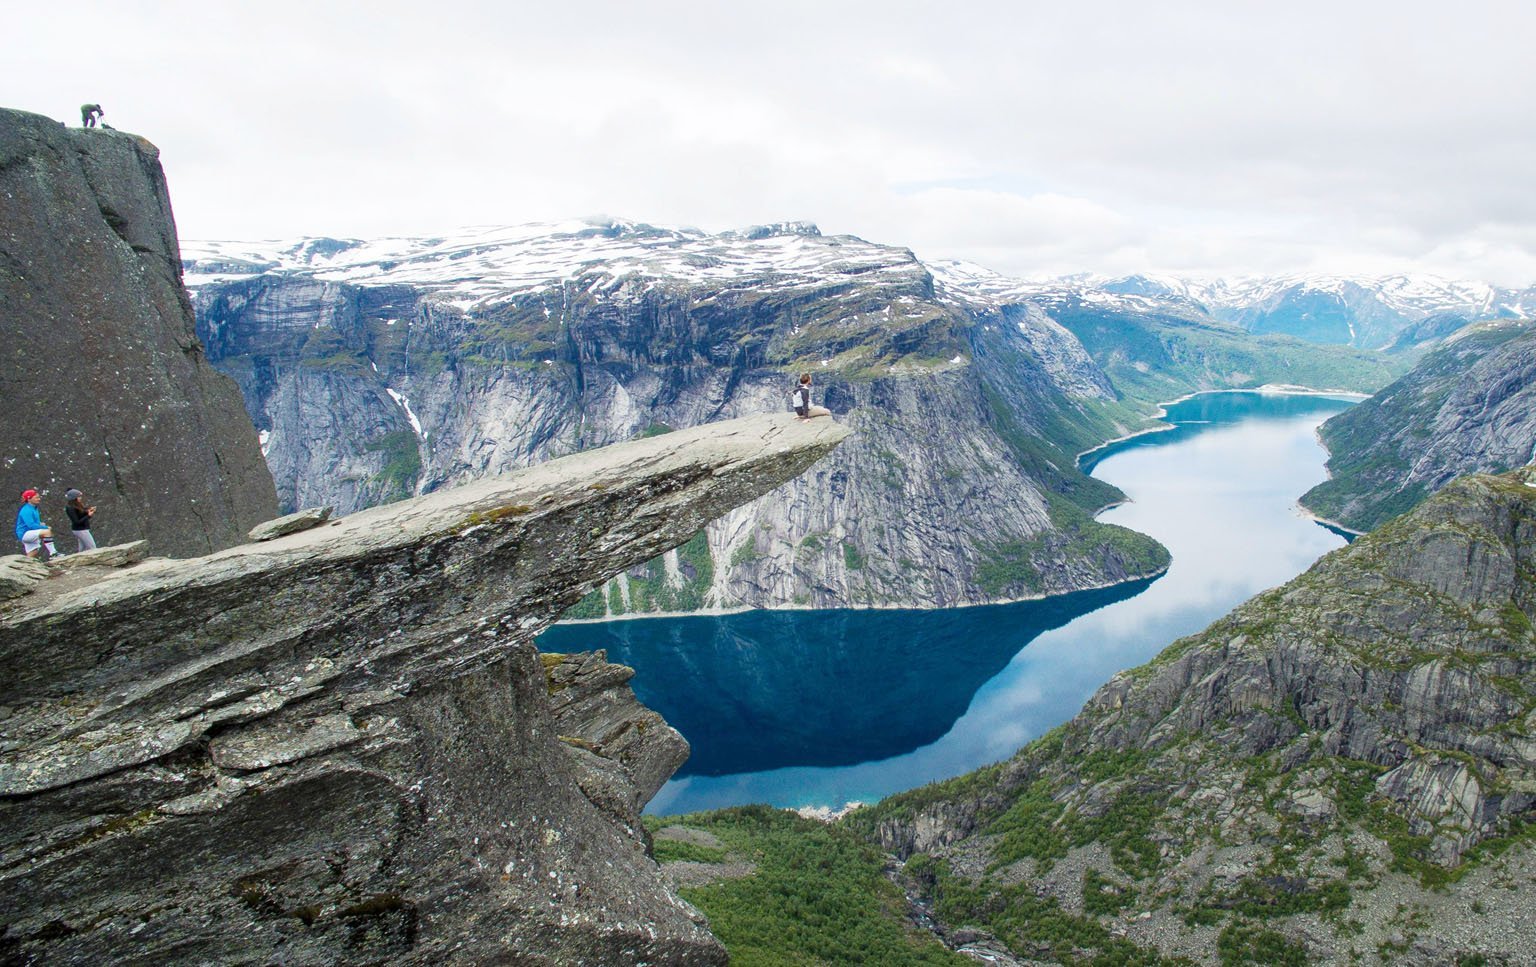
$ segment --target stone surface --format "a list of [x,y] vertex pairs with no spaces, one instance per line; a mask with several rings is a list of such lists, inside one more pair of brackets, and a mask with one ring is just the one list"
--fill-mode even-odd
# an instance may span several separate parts
[[249,542],[259,542],[273,539],[316,527],[330,519],[333,508],[329,506],[305,509],[264,522],[251,529],[246,536]]
[[0,558],[0,600],[7,600],[32,593],[40,582],[46,579],[50,572],[47,564],[23,555],[8,555]]
[[[659,775],[648,740],[631,742],[618,732],[641,711],[609,701],[625,674],[597,660],[579,660],[555,696],[531,640],[544,626],[603,578],[676,545],[717,515],[791,479],[834,448],[848,432],[827,420],[799,424],[786,415],[722,423],[568,457],[516,473],[353,515],[332,525],[187,561],[155,559],[104,575],[94,568],[63,575],[0,609],[0,798],[0,959],[60,963],[229,961],[313,963],[724,963],[724,953],[696,912],[666,888],[632,818]],[[595,725],[585,749],[566,743],[550,699],[568,691],[567,719]],[[660,753],[676,761],[675,742],[662,739]]]
[[80,488],[99,510],[93,528],[102,544],[148,539],[155,553],[187,556],[234,545],[250,526],[277,513],[275,490],[235,384],[208,365],[196,335],[191,304],[181,282],[179,254],[167,188],[155,147],[141,138],[115,131],[70,129],[38,115],[0,109],[0,319],[0,399],[6,400],[6,418],[0,426],[0,451],[8,456],[0,491],[11,501],[26,487],[44,491],[43,517],[59,534],[68,528],[62,500],[65,488]]
[[55,566],[64,571],[95,567],[124,567],[144,560],[148,552],[148,541],[140,540],[123,544],[97,548],[93,550],[66,555],[58,560]]

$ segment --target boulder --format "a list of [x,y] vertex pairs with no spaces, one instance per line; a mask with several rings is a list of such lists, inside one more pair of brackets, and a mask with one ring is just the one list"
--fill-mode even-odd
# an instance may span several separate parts
[[309,508],[264,522],[251,529],[247,535],[247,539],[252,542],[261,542],[300,532],[320,525],[330,519],[333,508],[329,506]]

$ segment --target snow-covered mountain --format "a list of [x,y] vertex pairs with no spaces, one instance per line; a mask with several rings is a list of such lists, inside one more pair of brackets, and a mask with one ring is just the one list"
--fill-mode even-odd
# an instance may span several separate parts
[[1207,280],[1148,274],[1114,278],[1083,275],[1043,282],[1008,277],[972,263],[916,259],[909,250],[847,236],[825,237],[813,223],[787,222],[716,234],[685,228],[664,228],[620,219],[599,218],[507,227],[473,228],[438,237],[399,237],[368,240],[321,238],[260,242],[182,241],[186,284],[191,288],[274,272],[366,286],[409,285],[465,312],[541,291],[565,289],[581,278],[585,286],[618,290],[626,280],[645,280],[645,284],[730,284],[747,278],[755,288],[793,289],[871,273],[931,272],[943,300],[972,306],[1069,299],[1120,310],[1188,310],[1259,333],[1286,333],[1314,342],[1374,349],[1431,341],[1465,322],[1536,315],[1536,287],[1513,289],[1423,275],[1366,276],[1304,275]]
[[[1180,279],[1166,276],[1138,275],[1087,283],[1104,291],[1181,301],[1204,310],[1219,320],[1232,322],[1256,333],[1282,332],[1320,343],[1348,344],[1362,348],[1383,349],[1399,344],[1402,334],[1427,320],[1470,322],[1503,318],[1527,318],[1536,312],[1536,287],[1504,290],[1482,282],[1449,280],[1431,275],[1356,276],[1296,275],[1208,281]],[[1428,342],[1457,326],[1441,324],[1413,343]]]

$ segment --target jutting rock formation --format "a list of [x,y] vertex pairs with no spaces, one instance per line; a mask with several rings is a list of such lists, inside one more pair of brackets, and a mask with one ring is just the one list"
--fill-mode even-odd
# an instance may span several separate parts
[[60,532],[68,528],[62,507],[64,490],[79,487],[99,510],[95,529],[100,540],[115,544],[145,538],[157,554],[196,555],[236,544],[252,525],[277,513],[276,492],[234,382],[210,368],[196,335],[191,304],[181,284],[180,257],[166,184],[155,147],[141,138],[105,129],[72,130],[41,116],[0,109],[0,361],[0,399],[5,400],[5,418],[0,423],[0,499],[13,500],[28,486],[45,490],[44,518]]
[[1250,600],[1197,635],[1177,641],[1150,664],[1118,675],[1072,720],[997,767],[887,800],[852,819],[904,858],[943,922],[992,930],[1017,956],[1047,959],[1066,936],[1076,946],[1156,964],[1151,954],[1225,963],[1390,963],[1528,963],[1536,942],[1530,881],[1536,862],[1530,832],[1536,800],[1536,471],[1460,478],[1411,512],[1325,557],[1299,578]]
[[763,415],[582,453],[509,475],[355,514],[299,533],[182,562],[155,558],[102,577],[83,567],[44,582],[0,611],[0,959],[35,962],[722,964],[726,956],[696,912],[665,888],[648,853],[637,811],[681,760],[681,739],[653,716],[615,705],[624,674],[594,658],[541,659],[531,640],[563,610],[611,575],[679,544],[713,518],[794,478],[848,434],[832,421]]

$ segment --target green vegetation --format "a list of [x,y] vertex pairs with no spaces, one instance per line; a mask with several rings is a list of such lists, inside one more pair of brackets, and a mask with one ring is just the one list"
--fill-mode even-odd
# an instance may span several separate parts
[[1076,335],[1127,401],[1145,405],[1170,400],[1201,390],[1254,388],[1266,384],[1289,384],[1314,388],[1374,392],[1408,369],[1409,359],[1345,347],[1313,344],[1284,335],[1254,335],[1230,325],[1191,315],[1106,312],[1102,306],[1068,306],[1053,312],[1053,318]]
[[645,439],[669,433],[674,432],[674,428],[664,423],[653,422],[642,431],[639,436],[640,439]]
[[845,566],[848,571],[859,571],[865,567],[865,558],[856,546],[845,541],[842,545]]
[[653,854],[658,863],[683,861],[718,864],[726,861],[727,855],[726,849],[699,845],[684,841],[661,838],[655,838]]
[[987,880],[975,885],[950,873],[946,864],[939,862],[933,866],[935,910],[942,921],[953,926],[983,925],[1017,953],[1036,959],[1052,959],[1070,967],[1151,967],[1177,963],[1161,956],[1155,949],[1144,948],[1111,933],[1095,919],[1067,913],[1054,899],[1039,897],[1030,883],[1002,886]]
[[1086,511],[1062,496],[1047,493],[1051,519],[1057,529],[1022,541],[1005,541],[982,548],[983,559],[976,570],[976,581],[985,592],[996,597],[1012,594],[1037,594],[1046,590],[1041,573],[1048,567],[1060,568],[1073,561],[1115,562],[1129,575],[1146,576],[1166,568],[1171,560],[1168,550],[1150,537],[1124,527],[1098,522]]
[[[659,557],[627,572],[630,613],[697,611],[704,606],[706,593],[714,578],[714,564],[708,548],[706,532],[702,530],[676,549],[681,583],[675,584],[668,580],[663,557]],[[585,597],[562,616],[566,618],[605,617],[600,588]],[[614,585],[610,582],[609,610],[614,614],[624,614],[623,605]]]
[[365,449],[370,452],[381,452],[386,455],[385,464],[373,479],[381,485],[380,503],[402,499],[412,495],[421,469],[421,461],[418,441],[414,433],[408,429],[389,433],[366,444]]
[[[724,845],[722,856],[743,858],[757,867],[750,876],[679,891],[708,916],[713,932],[725,943],[735,967],[771,967],[812,964],[968,965],[973,962],[948,951],[937,939],[906,922],[906,899],[884,874],[885,856],[849,831],[764,806],[751,806],[663,820],[647,817],[648,826],[679,824],[713,833]],[[682,845],[661,840],[656,843],[659,861]]]
[[1230,925],[1223,929],[1218,938],[1218,952],[1222,967],[1240,967],[1245,964],[1260,967],[1306,967],[1308,961],[1305,949],[1275,931],[1249,925]]

